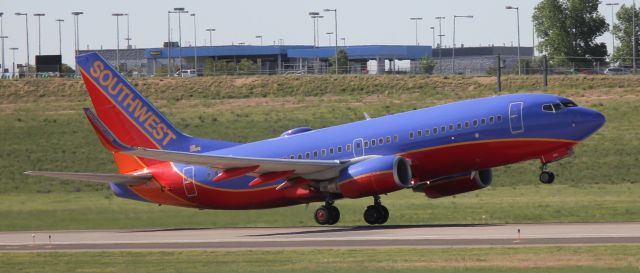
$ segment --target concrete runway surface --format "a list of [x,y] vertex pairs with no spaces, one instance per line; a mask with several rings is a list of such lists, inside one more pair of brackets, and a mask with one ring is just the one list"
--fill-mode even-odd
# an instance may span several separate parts
[[633,223],[520,224],[500,225],[417,225],[395,226],[320,227],[266,228],[211,228],[138,230],[76,231],[0,232],[0,251],[50,251],[111,250],[208,249],[270,249],[293,248],[359,248],[382,247],[473,247],[498,246],[567,245],[630,244],[640,244],[640,222]]

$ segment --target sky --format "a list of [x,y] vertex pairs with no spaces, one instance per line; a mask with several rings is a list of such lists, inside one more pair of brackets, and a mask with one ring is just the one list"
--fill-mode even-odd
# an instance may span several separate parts
[[[139,48],[160,47],[167,38],[167,11],[177,7],[183,7],[191,13],[196,13],[196,40],[198,45],[209,44],[209,34],[204,29],[215,28],[213,45],[225,45],[242,43],[260,45],[260,40],[256,36],[261,34],[265,45],[284,38],[284,44],[313,45],[313,23],[307,12],[320,11],[326,17],[320,20],[320,45],[328,45],[329,39],[325,33],[334,31],[333,13],[323,13],[324,8],[338,9],[338,36],[346,38],[347,45],[377,44],[382,45],[415,45],[415,22],[408,19],[412,17],[423,17],[418,26],[418,38],[420,45],[432,45],[432,25],[438,30],[437,16],[447,17],[442,21],[443,45],[451,47],[453,35],[453,15],[473,15],[474,19],[460,18],[456,19],[456,44],[468,46],[505,45],[517,44],[517,26],[516,11],[504,9],[508,5],[520,7],[521,46],[532,46],[532,31],[531,14],[538,1],[494,0],[453,0],[443,1],[421,0],[397,0],[393,1],[375,0],[364,1],[314,0],[285,0],[263,1],[236,0],[232,1],[177,1],[161,0],[151,1],[111,0],[107,1],[79,0],[54,1],[48,0],[24,0],[18,1],[0,0],[0,12],[4,12],[3,25],[5,40],[5,55],[7,67],[11,66],[11,47],[18,47],[16,54],[16,63],[25,63],[26,56],[25,16],[15,16],[15,12],[28,13],[29,31],[30,63],[35,63],[35,56],[38,52],[38,19],[32,13],[46,13],[41,19],[41,51],[43,55],[59,53],[58,19],[66,20],[62,23],[62,51],[64,63],[73,64],[74,32],[72,11],[82,11],[79,21],[81,49],[116,48],[116,19],[111,13],[129,13],[131,45]],[[181,15],[183,45],[194,44],[194,17]],[[603,4],[610,2],[631,5],[633,0],[603,1],[600,12],[611,22],[611,8]],[[120,48],[126,48],[126,17],[120,17]],[[172,36],[178,38],[178,20],[175,14],[172,18]],[[611,35],[607,33],[598,39],[611,44]]]

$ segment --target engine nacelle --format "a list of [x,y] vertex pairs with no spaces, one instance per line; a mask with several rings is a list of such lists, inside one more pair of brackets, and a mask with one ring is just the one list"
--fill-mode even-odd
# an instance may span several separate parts
[[370,159],[357,163],[346,168],[341,171],[338,178],[338,188],[344,197],[349,198],[358,198],[375,195],[383,194],[410,187],[412,178],[411,166],[411,162],[407,159],[397,156],[386,156],[382,157]]
[[491,169],[487,169],[448,178],[423,184],[423,192],[430,198],[439,198],[469,192],[488,187],[492,181],[492,173]]

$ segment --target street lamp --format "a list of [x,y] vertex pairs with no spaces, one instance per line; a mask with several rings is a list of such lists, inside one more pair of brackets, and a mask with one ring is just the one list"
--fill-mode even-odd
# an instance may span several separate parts
[[127,41],[127,49],[129,49],[131,48],[130,43],[131,40],[130,35],[130,28],[129,19],[129,15],[130,14],[126,13],[123,15],[126,16],[127,30],[127,38],[124,39]]
[[19,49],[15,47],[13,47],[9,49],[12,51],[13,60],[12,65],[12,78],[15,78],[16,74],[15,73],[15,52]]
[[0,36],[2,40],[1,45],[1,50],[2,50],[1,54],[2,64],[1,62],[2,68],[2,73],[4,73],[5,67],[5,54],[4,39],[9,38],[6,36],[4,36],[3,29],[3,17],[4,13],[2,12],[0,12]]
[[432,26],[430,28],[432,31],[432,46],[435,45],[436,41],[435,43],[435,28],[436,27]]
[[[79,15],[81,15],[84,13],[82,12],[73,12],[70,14],[74,15],[74,30],[75,42],[74,40],[75,48],[75,55],[77,56],[79,48]],[[75,64],[75,74],[78,75],[78,66],[76,61]]]
[[343,47],[347,48],[346,47],[346,38],[345,37],[341,37],[340,40],[343,41]]
[[260,46],[264,45],[263,44],[263,36],[261,35],[256,35],[255,38],[260,39]]
[[176,13],[178,14],[179,24],[179,46],[178,51],[179,63],[180,67],[179,70],[182,70],[182,64],[181,49],[182,45],[181,32],[181,14],[185,13],[189,13],[183,8],[174,8],[174,11],[169,13]]
[[196,23],[196,15],[197,14],[193,13],[189,15],[193,17],[194,31],[194,44],[193,42],[194,50],[194,68],[196,71],[196,77],[197,75],[198,64],[197,61],[197,43],[196,28],[197,30]]
[[438,38],[439,36],[439,42],[437,47],[439,48],[439,60],[442,56],[442,37],[446,36],[442,34],[442,20],[446,19],[446,17],[439,16],[434,18],[439,21],[439,33]]
[[454,15],[453,26],[453,39],[452,58],[452,71],[455,75],[455,57],[456,37],[456,19],[459,18],[468,18],[470,19],[475,17],[472,15],[464,15],[460,16],[458,15]]
[[27,57],[27,63],[26,61],[27,68],[25,74],[27,76],[28,76],[29,66],[29,57],[30,59],[29,50],[29,41],[28,22],[28,14],[26,13],[15,13],[16,16],[25,16],[26,33],[26,37]]
[[[615,49],[615,37],[613,33],[613,29],[615,17],[614,12],[614,7],[619,5],[619,3],[615,2],[613,3],[607,3],[604,5],[606,5],[611,7],[611,26],[610,31],[611,29],[612,43],[612,51],[611,53],[612,55]],[[635,11],[634,9],[634,13],[635,15]]]
[[212,32],[216,31],[216,29],[210,28],[209,28],[205,30],[209,32],[210,40],[210,46],[212,46]]
[[414,18],[410,18],[410,20],[415,21],[415,41],[417,47],[419,45],[418,38],[418,21],[424,20],[422,19],[424,18],[417,17],[412,17]]
[[516,10],[517,16],[517,25],[518,43],[518,47],[517,51],[518,59],[518,75],[521,75],[521,66],[520,43],[520,36],[519,11],[519,7],[507,6],[506,5],[505,9],[510,10]]
[[336,67],[336,74],[340,73],[339,72],[338,53],[338,28],[337,13],[337,9],[325,9],[322,11],[327,12],[332,12],[334,13],[334,17],[335,31],[334,30],[335,38],[335,49]]
[[320,13],[318,12],[309,12],[308,15],[309,15],[311,19],[312,17],[313,25],[314,45],[314,47],[317,46],[317,39],[316,22],[317,20],[320,15]]
[[335,32],[326,32],[326,33],[328,36],[329,42],[329,46],[332,44],[331,39],[331,35],[335,34],[333,33]]
[[57,23],[58,21],[59,29],[59,55],[62,55],[62,49],[61,51],[62,46],[62,42],[61,27],[61,23],[65,21],[62,19],[56,19]]
[[43,13],[36,13],[32,15],[38,18],[38,55],[41,55],[41,17],[46,15]]
[[117,35],[116,39],[117,43],[116,54],[116,67],[119,73],[120,71],[119,52],[119,17],[125,15],[122,13],[113,13],[112,16],[114,16],[116,19]]

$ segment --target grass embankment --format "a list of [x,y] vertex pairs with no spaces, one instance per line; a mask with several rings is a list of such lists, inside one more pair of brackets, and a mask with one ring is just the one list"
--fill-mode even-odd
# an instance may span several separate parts
[[0,271],[5,272],[417,272],[546,272],[578,272],[582,273],[599,272],[638,272],[640,268],[640,246],[598,246],[596,247],[550,247],[516,248],[386,249],[261,250],[257,251],[184,251],[74,252],[0,253]]
[[[22,175],[24,170],[42,170],[108,172],[115,171],[110,155],[102,148],[81,111],[81,107],[91,106],[80,80],[51,80],[0,81],[0,138],[3,144],[0,153],[0,218],[0,229],[33,229],[197,226],[298,225],[312,224],[310,214],[301,207],[265,211],[243,212],[194,211],[136,203],[111,197],[104,186],[72,182],[56,181]],[[639,181],[640,142],[637,137],[640,108],[640,77],[571,76],[567,77],[552,77],[550,92],[573,98],[579,103],[603,112],[607,117],[607,123],[603,129],[577,148],[575,157],[552,165],[558,177],[555,184],[547,188],[537,184],[538,162],[529,162],[495,169],[493,189],[440,200],[427,200],[418,194],[407,192],[392,194],[384,200],[393,212],[390,224],[481,222],[479,215],[487,215],[490,222],[583,221],[638,221]],[[491,78],[392,76],[327,76],[275,77],[216,77],[193,79],[139,79],[132,82],[180,128],[192,135],[245,142],[276,136],[287,129],[307,125],[318,128],[363,119],[362,111],[376,116],[430,106],[462,99],[494,95],[494,84]],[[541,79],[532,77],[507,77],[504,82],[505,89],[521,92],[541,92]],[[338,202],[344,213],[343,224],[360,223],[361,210],[370,199]],[[67,192],[96,192],[72,194]]]

